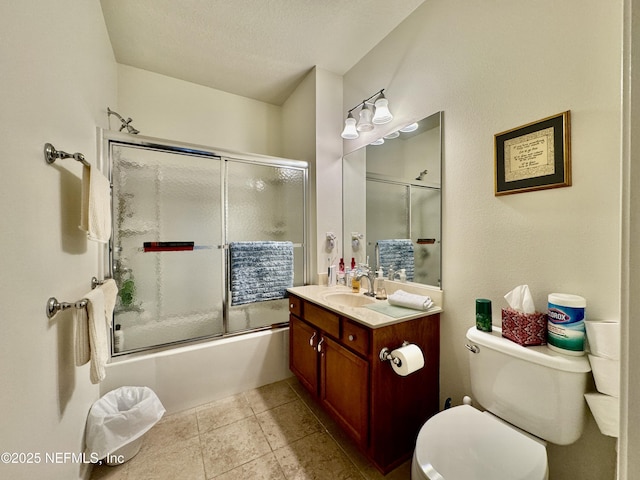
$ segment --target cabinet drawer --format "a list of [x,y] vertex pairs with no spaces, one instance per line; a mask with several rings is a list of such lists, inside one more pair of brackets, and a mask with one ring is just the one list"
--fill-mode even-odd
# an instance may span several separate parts
[[369,354],[369,330],[365,327],[345,319],[344,318],[342,326],[342,333],[341,340],[344,345],[364,355]]
[[339,316],[336,314],[319,307],[312,303],[306,302],[304,306],[304,319],[326,333],[335,337],[335,338],[339,338]]
[[290,313],[299,317],[302,317],[302,305],[303,303],[301,299],[297,297],[293,296],[289,296],[288,301],[289,299],[289,309]]

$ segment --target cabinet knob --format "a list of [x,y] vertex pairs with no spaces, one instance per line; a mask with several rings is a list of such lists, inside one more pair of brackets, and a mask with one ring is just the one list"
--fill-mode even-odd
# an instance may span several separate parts
[[294,308],[294,304],[292,302],[290,305],[291,310],[292,309]]
[[324,341],[325,340],[324,337],[322,337],[317,346],[317,351],[320,353],[322,353],[322,344]]
[[310,347],[315,349],[314,342],[313,342],[315,337],[316,337],[317,332],[314,332],[312,336],[310,338],[309,343]]
[[355,335],[351,334],[348,336],[348,340],[350,341],[354,341],[356,339]]

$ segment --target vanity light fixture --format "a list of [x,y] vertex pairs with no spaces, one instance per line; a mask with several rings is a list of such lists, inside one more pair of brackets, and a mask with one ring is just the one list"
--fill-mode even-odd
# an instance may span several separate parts
[[382,137],[370,143],[370,145],[381,145],[385,143],[384,137],[383,139]]
[[[345,121],[345,126],[341,136],[346,139],[355,139],[359,137],[359,132],[370,132],[378,125],[385,124],[391,121],[393,118],[388,106],[388,101],[383,93],[384,88],[377,92],[348,111],[348,115]],[[356,108],[360,108],[360,110],[357,123],[352,113]],[[375,98],[375,101],[371,101]]]

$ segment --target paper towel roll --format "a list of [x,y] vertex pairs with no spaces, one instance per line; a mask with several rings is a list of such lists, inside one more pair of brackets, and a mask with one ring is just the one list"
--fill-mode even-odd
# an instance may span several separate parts
[[[424,358],[421,350],[416,344],[410,344],[391,351],[391,357],[397,360],[391,362],[393,370],[399,375],[406,376],[420,369],[424,366]],[[398,364],[395,363],[399,360]]]

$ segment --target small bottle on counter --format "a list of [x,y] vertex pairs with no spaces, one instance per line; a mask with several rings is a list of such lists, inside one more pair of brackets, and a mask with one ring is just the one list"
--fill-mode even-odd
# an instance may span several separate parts
[[386,290],[384,284],[384,274],[381,266],[377,272],[377,277],[374,283],[375,298],[381,300],[386,300],[387,298]]
[[492,313],[491,300],[485,299],[476,299],[476,328],[481,331],[488,332],[492,332]]
[[400,269],[399,274],[399,278],[400,282],[405,283],[406,283],[407,280],[406,271],[405,269]]
[[124,348],[124,333],[122,329],[120,324],[116,324],[114,334],[114,350],[117,354],[117,352],[121,352]]
[[353,294],[354,293],[359,293],[360,289],[360,280],[358,276],[358,272],[354,270],[353,272],[352,270],[351,285]]

